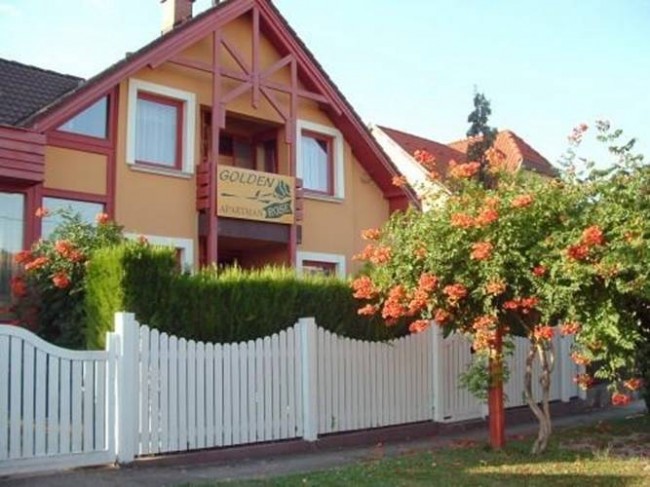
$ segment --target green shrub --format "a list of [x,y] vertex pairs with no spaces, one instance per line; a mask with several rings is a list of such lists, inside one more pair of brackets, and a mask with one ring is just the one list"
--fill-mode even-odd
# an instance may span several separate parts
[[87,334],[88,345],[94,348],[102,347],[105,333],[112,328],[113,314],[118,311],[134,312],[138,321],[164,332],[189,339],[223,343],[250,340],[270,335],[291,326],[301,317],[314,316],[319,325],[341,335],[354,338],[377,340],[388,338],[398,330],[388,329],[379,322],[370,320],[357,314],[358,305],[351,292],[348,282],[340,279],[319,276],[299,277],[290,269],[271,267],[255,270],[207,268],[195,274],[179,274],[174,271],[173,253],[167,250],[134,244],[129,244],[99,251],[89,266],[86,306],[89,323]]

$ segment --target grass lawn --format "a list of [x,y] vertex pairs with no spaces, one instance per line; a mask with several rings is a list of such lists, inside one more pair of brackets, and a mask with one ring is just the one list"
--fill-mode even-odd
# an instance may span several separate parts
[[204,485],[251,486],[405,486],[545,486],[639,486],[650,487],[650,416],[646,415],[574,429],[561,431],[554,434],[549,450],[541,457],[531,457],[528,452],[531,444],[530,437],[510,442],[504,452],[491,452],[483,445],[477,445],[470,441],[459,441],[448,447],[389,458],[383,456],[382,448],[378,445],[366,461],[353,465],[316,473],[295,475],[287,477]]

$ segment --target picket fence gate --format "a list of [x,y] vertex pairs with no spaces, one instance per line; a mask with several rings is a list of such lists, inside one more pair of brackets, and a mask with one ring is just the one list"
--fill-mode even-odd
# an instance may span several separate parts
[[[469,341],[456,335],[443,339],[440,329],[434,325],[424,332],[380,344],[344,338],[316,326],[312,318],[301,319],[293,326],[270,337],[241,343],[209,344],[176,337],[139,325],[131,313],[118,313],[115,317],[115,331],[108,334],[105,351],[72,351],[55,347],[23,329],[0,325],[0,475],[132,461],[138,456],[293,439],[316,440],[321,435],[427,421],[452,422],[485,416],[485,407],[459,386],[458,376],[471,360]],[[570,338],[556,337],[557,357],[550,398],[566,401],[580,393],[572,379],[578,371],[570,359]],[[517,341],[514,354],[508,358],[512,376],[506,387],[509,408],[523,405],[523,375],[527,341]]]

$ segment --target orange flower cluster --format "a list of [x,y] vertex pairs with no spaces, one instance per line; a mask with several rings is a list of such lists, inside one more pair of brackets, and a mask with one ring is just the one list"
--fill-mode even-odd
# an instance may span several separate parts
[[413,316],[426,307],[429,297],[429,293],[420,288],[415,291],[408,305],[408,310],[406,314],[409,316]]
[[44,218],[50,215],[50,211],[47,208],[43,207],[39,207],[35,212],[35,216],[38,218]]
[[551,341],[554,335],[554,331],[553,327],[546,325],[538,325],[534,328],[533,335],[536,341]]
[[440,308],[435,311],[434,316],[434,320],[439,326],[443,326],[449,322],[451,320],[452,316],[449,312],[441,308]]
[[619,392],[615,392],[612,396],[612,404],[615,406],[624,406],[628,405],[631,401],[631,397],[629,395],[620,393]]
[[480,317],[479,317],[473,322],[472,327],[474,331],[473,344],[474,349],[478,351],[489,348],[494,345],[496,334],[496,318],[493,316],[485,315]]
[[389,261],[391,257],[392,251],[391,247],[385,246],[379,246],[367,245],[361,253],[354,256],[353,260],[369,261],[372,263],[377,265],[385,263]]
[[55,286],[56,287],[60,289],[64,289],[68,287],[69,286],[71,282],[68,275],[65,272],[61,271],[62,272],[58,272],[52,277],[52,281]]
[[589,255],[590,249],[593,247],[603,246],[605,242],[604,234],[601,228],[597,225],[593,225],[584,230],[580,241],[578,244],[569,246],[567,250],[568,257],[577,261],[584,261]]
[[26,271],[37,270],[43,267],[49,263],[50,259],[47,257],[41,256],[27,263],[26,263],[24,267]]
[[23,278],[19,276],[15,276],[10,279],[10,283],[11,293],[15,298],[20,298],[24,297],[27,293],[27,286]]
[[525,195],[520,195],[515,197],[511,202],[511,206],[514,208],[523,208],[529,206],[533,203],[534,199],[533,195],[527,194],[523,194]]
[[561,335],[565,336],[572,335],[579,333],[581,329],[581,325],[579,323],[575,322],[566,322],[560,325],[560,331]]
[[366,276],[362,276],[352,281],[351,286],[354,291],[353,296],[358,299],[373,299],[377,295],[377,291],[370,277]]
[[59,240],[55,242],[55,248],[56,252],[60,254],[64,258],[68,259],[72,262],[78,262],[83,261],[84,257],[82,253],[74,248],[74,244],[67,240]]
[[498,220],[499,214],[497,210],[493,208],[484,208],[479,214],[476,218],[475,223],[476,227],[484,227]]
[[506,289],[506,285],[503,281],[498,280],[492,281],[487,284],[486,287],[487,294],[491,295],[496,296],[500,295],[504,293]]
[[397,187],[402,187],[406,186],[407,182],[406,177],[404,176],[394,176],[392,179],[392,184]]
[[23,250],[19,252],[14,256],[14,261],[17,263],[21,264],[25,264],[33,259],[33,254],[28,250]]
[[539,298],[535,297],[528,297],[526,298],[518,298],[511,300],[507,301],[502,305],[505,310],[519,311],[523,314],[529,314],[539,303]]
[[594,381],[593,377],[592,377],[588,374],[578,374],[574,379],[574,380],[581,389],[586,390],[590,388],[593,385]]
[[493,246],[490,242],[477,242],[472,245],[472,251],[469,257],[474,260],[479,260],[479,261],[488,259],[492,256]]
[[466,214],[462,213],[456,213],[451,216],[451,225],[455,227],[462,228],[466,229],[474,226],[475,222],[474,218]]
[[547,268],[541,265],[535,267],[532,272],[536,277],[543,277],[547,274],[548,270]]
[[429,326],[429,322],[425,320],[417,320],[410,324],[409,329],[410,332],[415,334],[420,333],[426,330]]
[[635,391],[640,389],[641,388],[643,384],[643,380],[638,378],[633,378],[623,382],[624,387],[629,390],[631,391]]
[[585,366],[589,365],[591,363],[591,359],[577,352],[575,352],[571,354],[571,358],[575,364]]
[[420,277],[418,283],[420,289],[428,293],[432,292],[437,288],[439,281],[437,277],[429,273],[423,273]]
[[377,240],[380,238],[381,234],[380,229],[371,228],[362,231],[362,238],[365,240]]
[[370,316],[374,315],[378,312],[379,308],[375,305],[368,304],[358,310],[357,313],[360,315]]
[[435,168],[435,158],[432,154],[425,150],[416,150],[413,154],[414,158],[417,162],[423,166],[428,170],[431,170]]
[[387,298],[384,304],[382,312],[382,318],[389,320],[396,320],[408,313],[408,308],[403,303],[406,297],[406,291],[403,285],[397,285],[390,290]]
[[458,283],[446,286],[443,290],[443,293],[448,296],[447,301],[451,307],[457,306],[459,301],[467,296],[468,292],[466,287],[461,284]]
[[474,176],[479,172],[480,168],[480,163],[476,162],[471,162],[458,164],[453,160],[449,162],[449,176],[456,179],[468,179]]
[[96,223],[100,225],[104,225],[108,223],[109,222],[109,218],[108,214],[102,212],[102,213],[97,214],[95,218]]
[[584,230],[582,236],[581,243],[589,247],[598,246],[604,245],[605,241],[603,231],[598,225],[594,225]]

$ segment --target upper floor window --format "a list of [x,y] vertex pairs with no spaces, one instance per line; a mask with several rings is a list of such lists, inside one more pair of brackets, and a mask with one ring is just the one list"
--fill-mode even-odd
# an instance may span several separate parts
[[58,130],[75,134],[103,139],[108,138],[108,97],[104,97],[59,127]]
[[140,163],[155,164],[171,168],[182,169],[182,147],[183,105],[181,101],[156,96],[143,92],[139,92],[137,101],[135,134],[136,132],[136,161]]
[[329,195],[333,195],[333,166],[332,143],[331,138],[314,133],[303,131],[301,138],[302,158],[301,156],[303,186],[305,190],[312,191]]
[[344,165],[344,146],[343,137],[340,131],[333,127],[306,121],[298,120],[297,159],[297,176],[303,180],[303,187],[307,195],[320,196],[343,199],[345,194],[344,181],[345,172]]
[[194,172],[194,167],[196,140],[196,97],[194,93],[131,78],[129,87],[127,118],[126,161],[133,169],[165,175],[186,177]]

